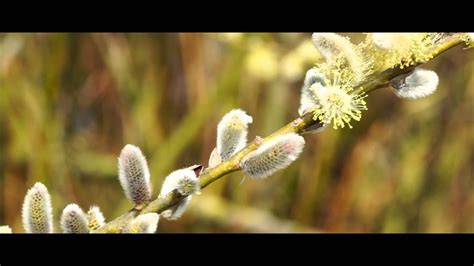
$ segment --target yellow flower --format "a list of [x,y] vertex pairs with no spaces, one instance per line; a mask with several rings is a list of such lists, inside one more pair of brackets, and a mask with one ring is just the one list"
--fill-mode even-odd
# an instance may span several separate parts
[[353,119],[360,122],[361,116],[361,110],[367,110],[366,103],[363,99],[367,96],[360,90],[354,91],[352,87],[339,83],[337,78],[333,83],[325,87],[319,83],[316,83],[310,87],[311,94],[317,103],[314,107],[314,119],[320,121],[325,124],[333,124],[333,129],[344,128],[346,123],[352,129],[350,122]]

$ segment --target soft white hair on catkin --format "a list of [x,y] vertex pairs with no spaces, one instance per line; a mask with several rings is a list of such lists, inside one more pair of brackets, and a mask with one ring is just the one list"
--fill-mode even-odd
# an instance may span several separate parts
[[195,166],[185,168],[174,171],[167,176],[164,181],[162,185],[161,191],[159,197],[163,198],[169,193],[176,189],[181,195],[185,196],[179,203],[165,211],[161,213],[161,216],[169,220],[175,220],[181,217],[191,200],[193,194],[200,190],[199,180],[194,169],[197,167]]
[[151,197],[152,189],[150,182],[150,175],[146,159],[139,148],[128,143],[122,150],[118,159],[119,171],[119,180],[122,187],[127,198],[137,205],[145,203],[149,201]]
[[247,142],[248,124],[251,124],[253,121],[252,117],[246,114],[244,110],[238,109],[233,109],[224,116],[219,123],[217,127],[217,139],[216,144],[217,150],[222,160],[226,160],[234,154],[243,148],[244,148]]
[[391,80],[391,84],[394,89],[395,94],[400,98],[417,99],[432,95],[437,88],[439,83],[439,79],[437,74],[433,71],[419,68],[415,68],[415,70],[410,74],[397,77]]
[[89,233],[88,221],[86,215],[80,207],[76,204],[70,204],[65,207],[62,213],[61,218],[61,227],[64,233]]
[[264,143],[253,152],[244,157],[241,163],[242,170],[247,176],[255,178],[264,178],[271,175],[277,171],[285,168],[298,158],[303,149],[305,143],[304,138],[297,134],[293,133],[288,133],[275,138]]
[[53,220],[51,200],[50,196],[46,187],[41,183],[37,182],[31,189],[29,189],[25,196],[22,208],[22,220],[24,229],[28,233],[53,233]]

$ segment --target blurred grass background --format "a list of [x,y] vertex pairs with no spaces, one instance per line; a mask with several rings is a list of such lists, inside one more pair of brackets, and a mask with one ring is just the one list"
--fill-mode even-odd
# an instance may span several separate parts
[[[15,232],[24,232],[21,223],[21,206],[26,190],[38,181],[46,185],[52,195],[56,231],[62,209],[69,203],[76,202],[86,211],[92,203],[100,206],[109,221],[132,207],[123,195],[117,177],[117,157],[124,144],[131,143],[139,146],[147,157],[152,175],[154,195],[158,194],[162,180],[172,170],[198,163],[207,165],[209,155],[215,146],[216,126],[221,117],[232,108],[240,107],[254,117],[248,137],[265,136],[296,117],[300,91],[305,71],[321,59],[310,41],[310,33],[163,33],[149,34],[93,33],[46,33],[36,34],[2,33],[0,39],[0,223],[12,226]],[[418,101],[400,100],[387,89],[379,90],[368,97],[368,110],[353,129],[331,130],[306,137],[307,144],[301,157],[290,167],[265,180],[246,179],[241,185],[242,173],[234,173],[214,183],[193,199],[189,209],[180,220],[171,222],[161,219],[159,232],[474,232],[473,126],[474,110],[474,51],[456,47],[424,66],[436,71],[440,77],[440,87],[434,95]],[[349,33],[353,41],[361,41],[363,34]]]

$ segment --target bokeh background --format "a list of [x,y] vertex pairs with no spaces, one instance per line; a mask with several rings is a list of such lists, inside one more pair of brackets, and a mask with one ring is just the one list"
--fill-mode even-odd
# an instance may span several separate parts
[[[21,223],[21,206],[26,190],[36,182],[44,182],[52,195],[56,232],[62,208],[73,201],[86,210],[93,204],[100,206],[108,221],[133,207],[123,196],[117,177],[117,157],[124,144],[131,143],[140,147],[148,159],[156,196],[164,177],[173,170],[198,163],[206,165],[215,143],[217,123],[227,111],[240,107],[254,117],[248,138],[267,135],[296,117],[300,91],[305,71],[322,59],[310,42],[311,33],[93,33],[38,33],[2,33],[0,37],[0,224],[12,225],[14,232],[24,232]],[[246,179],[241,185],[242,173],[234,173],[215,182],[194,198],[184,216],[177,221],[160,220],[159,232],[474,232],[474,131],[474,51],[456,47],[424,66],[437,72],[440,78],[440,86],[434,95],[418,101],[400,100],[388,89],[377,90],[368,99],[369,109],[352,129],[334,130],[330,128],[319,134],[305,136],[307,144],[301,157],[288,168],[264,180]],[[362,40],[364,34],[348,33],[355,42]]]

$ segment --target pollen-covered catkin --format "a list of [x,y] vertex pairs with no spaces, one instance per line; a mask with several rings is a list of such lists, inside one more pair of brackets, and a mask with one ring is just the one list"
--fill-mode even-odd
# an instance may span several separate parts
[[133,145],[127,144],[122,150],[118,159],[119,171],[119,180],[122,187],[127,198],[137,205],[143,204],[150,201],[152,190],[150,182],[150,175],[147,162],[140,149]]
[[244,157],[240,164],[243,171],[247,176],[255,178],[264,178],[271,175],[277,171],[285,168],[298,158],[303,149],[305,143],[304,138],[297,134],[293,133],[289,133],[274,138],[264,143],[253,152]]
[[387,50],[390,49],[404,49],[404,47],[399,47],[402,46],[410,46],[412,41],[415,37],[419,37],[417,33],[387,33],[383,32],[385,33],[371,33],[371,37],[374,44],[381,49]]
[[43,184],[38,182],[30,189],[28,191],[25,197],[22,208],[22,220],[24,229],[28,233],[53,233],[53,217],[52,212],[51,199],[49,193],[47,189]]
[[425,62],[432,58],[434,54],[433,45],[445,39],[446,34],[436,33],[426,33],[421,32],[417,33],[372,33],[367,35],[370,43],[370,41],[379,49],[383,51],[378,55],[376,60],[382,69],[391,68],[398,65],[401,68],[403,68],[414,65],[421,62]]
[[353,91],[351,87],[343,86],[334,84],[326,87],[322,86],[315,86],[316,84],[310,88],[313,97],[317,100],[318,104],[316,106],[314,113],[314,120],[318,120],[324,124],[332,124],[334,129],[344,128],[346,124],[352,129],[351,120],[359,121],[361,118],[361,110],[367,110],[365,99],[366,95],[359,91],[357,92]]

